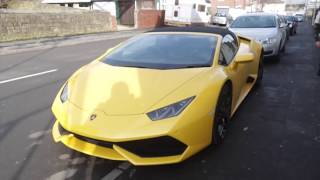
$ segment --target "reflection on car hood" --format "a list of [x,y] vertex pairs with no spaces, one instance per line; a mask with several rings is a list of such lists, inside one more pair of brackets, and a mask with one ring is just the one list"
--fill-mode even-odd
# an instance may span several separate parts
[[265,40],[267,38],[276,36],[277,32],[277,28],[230,28],[230,30],[241,35],[247,36],[254,39],[258,41]]
[[145,113],[149,108],[174,91],[179,87],[203,71],[208,68],[192,68],[168,70],[160,70],[141,68],[122,67],[112,66],[102,63],[95,63],[86,67],[69,81],[70,93],[69,101],[78,107],[85,110],[97,110],[102,111],[108,115],[128,115]]

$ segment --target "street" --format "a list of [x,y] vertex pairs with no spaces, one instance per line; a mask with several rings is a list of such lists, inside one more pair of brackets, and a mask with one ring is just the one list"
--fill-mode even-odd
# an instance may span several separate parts
[[107,160],[88,156],[71,150],[60,143],[56,144],[52,139],[51,130],[53,124],[51,112],[51,105],[60,87],[75,70],[93,60],[107,50],[126,39],[122,38],[107,40],[26,52],[0,56],[0,180],[11,180],[20,179],[25,180],[48,179],[52,180],[63,179],[79,179],[92,180],[101,179],[105,180],[146,179],[164,180],[175,179],[262,179],[301,179],[316,180],[320,179],[319,163],[320,155],[320,79],[316,74],[320,57],[320,51],[314,47],[313,31],[311,26],[306,23],[300,23],[296,36],[291,36],[286,46],[286,51],[279,62],[267,58],[264,63],[265,71],[262,86],[252,91],[238,110],[233,118],[224,144],[218,147],[209,147],[182,163],[171,165],[144,167],[136,167],[127,162]]

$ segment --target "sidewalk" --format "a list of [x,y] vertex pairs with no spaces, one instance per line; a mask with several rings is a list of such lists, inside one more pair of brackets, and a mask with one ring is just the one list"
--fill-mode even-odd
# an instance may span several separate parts
[[81,35],[61,37],[45,38],[30,40],[21,41],[7,42],[0,43],[0,55],[10,54],[23,52],[35,50],[47,49],[57,47],[68,46],[72,45],[99,41],[112,39],[125,38],[131,37],[144,32],[148,30],[146,29],[142,30],[133,30],[112,32],[92,34]]

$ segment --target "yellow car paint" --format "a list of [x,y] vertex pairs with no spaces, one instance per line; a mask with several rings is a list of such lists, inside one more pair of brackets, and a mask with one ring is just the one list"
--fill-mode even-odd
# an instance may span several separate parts
[[[253,40],[238,39],[239,43],[239,49],[234,59],[228,66],[220,65],[218,61],[222,36],[203,33],[185,33],[218,37],[218,43],[211,67],[163,70],[122,67],[118,67],[105,64],[100,61],[117,47],[108,51],[91,63],[81,68],[71,76],[68,81],[69,99],[63,104],[60,99],[62,87],[52,105],[52,111],[56,119],[52,132],[55,142],[61,142],[70,148],[94,156],[114,160],[126,160],[136,165],[153,165],[177,163],[182,161],[193,155],[209,145],[214,137],[212,137],[213,118],[217,101],[222,87],[227,81],[231,81],[233,86],[232,111],[232,116],[237,108],[252,88],[254,83],[247,83],[248,76],[256,78],[262,49],[261,45]],[[74,136],[73,133],[98,140],[110,142],[122,142],[147,139],[165,136],[170,136],[188,146],[182,154],[162,157],[141,157],[115,144],[111,149],[84,141]],[[193,96],[196,98],[178,116],[156,121],[151,121],[146,113]],[[58,125],[72,133],[66,135],[60,133]],[[90,119],[93,114],[97,117],[93,120]],[[248,57],[254,58],[249,60]]]

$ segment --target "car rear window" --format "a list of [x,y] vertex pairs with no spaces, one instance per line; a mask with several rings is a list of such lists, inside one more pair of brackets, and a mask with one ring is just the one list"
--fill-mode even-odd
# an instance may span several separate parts
[[241,16],[236,19],[231,25],[230,27],[233,28],[271,28],[276,27],[276,21],[275,16],[268,16],[264,15],[262,16]]

